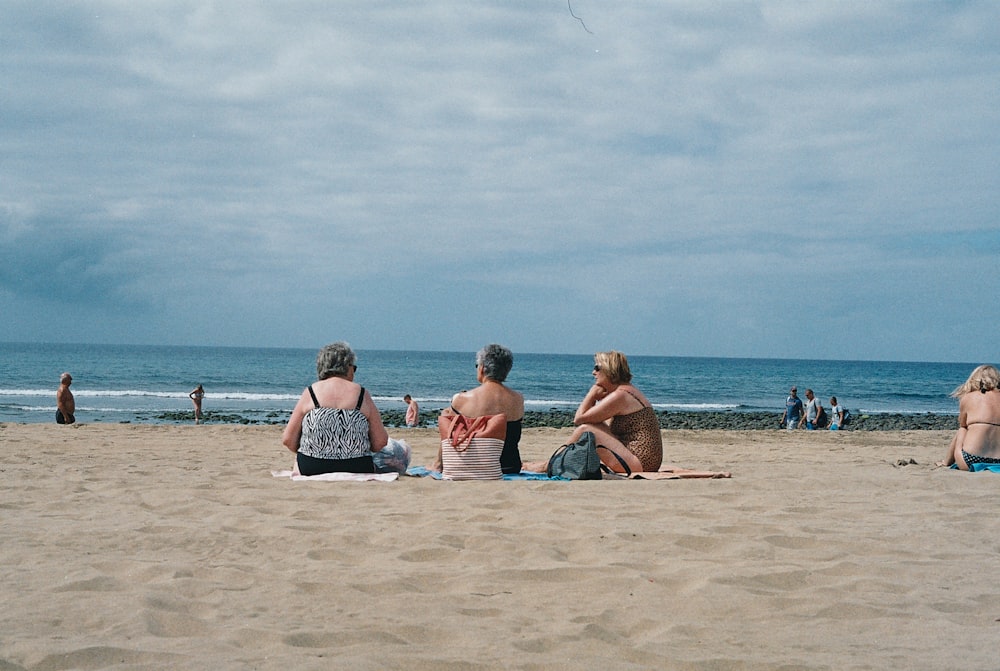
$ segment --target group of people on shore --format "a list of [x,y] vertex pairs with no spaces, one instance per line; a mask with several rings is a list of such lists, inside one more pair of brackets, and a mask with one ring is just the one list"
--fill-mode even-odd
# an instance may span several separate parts
[[779,425],[789,430],[800,429],[813,430],[825,428],[829,425],[829,430],[838,431],[850,422],[850,414],[847,408],[839,404],[836,396],[831,396],[829,414],[811,388],[805,391],[806,403],[804,404],[797,394],[797,387],[792,386],[786,401],[785,408]]
[[[357,369],[355,353],[346,342],[335,342],[321,349],[317,358],[317,381],[304,390],[283,432],[282,444],[296,455],[297,471],[304,475],[344,471],[370,473],[398,470],[404,472],[410,460],[404,443],[390,439],[369,392],[354,380]],[[726,477],[730,474],[662,466],[663,448],[658,418],[648,398],[631,383],[632,375],[625,355],[616,351],[595,353],[592,375],[595,380],[575,412],[575,429],[568,442],[573,443],[590,431],[606,455],[599,458],[611,473],[669,472],[681,477]],[[514,363],[510,349],[498,344],[489,344],[476,354],[477,387],[456,393],[442,415],[473,418],[502,416],[505,426],[499,457],[501,474],[545,473],[548,461],[524,462],[519,450],[524,412],[524,396],[504,383]],[[440,449],[430,469],[441,472],[444,458]]]
[[[283,445],[296,455],[297,472],[308,475],[336,472],[405,472],[410,462],[409,446],[389,437],[370,393],[353,379],[358,369],[354,352],[346,342],[336,342],[322,348],[317,357],[317,381],[305,388],[281,436]],[[683,477],[721,477],[729,474],[662,466],[663,448],[658,418],[648,398],[634,385],[626,356],[614,350],[594,354],[593,383],[575,412],[571,445],[589,431],[603,451],[599,459],[614,473],[668,471]],[[477,388],[456,393],[443,413],[471,417],[502,415],[507,426],[499,459],[502,473],[545,472],[548,461],[523,462],[519,450],[524,412],[524,396],[503,384],[514,363],[510,349],[491,343],[476,353]],[[1000,466],[1000,372],[992,365],[979,365],[951,395],[959,400],[959,427],[944,458],[936,465],[976,471],[977,465]],[[798,428],[838,430],[850,421],[850,412],[831,396],[829,415],[811,388],[805,391],[805,405],[792,386],[780,424],[789,430]],[[76,408],[70,372],[62,373],[57,394],[56,423],[74,424]],[[196,423],[202,419],[203,386],[199,384],[189,395],[194,405]],[[416,402],[407,394],[406,426],[417,426],[419,409]],[[431,469],[442,470],[440,450]]]

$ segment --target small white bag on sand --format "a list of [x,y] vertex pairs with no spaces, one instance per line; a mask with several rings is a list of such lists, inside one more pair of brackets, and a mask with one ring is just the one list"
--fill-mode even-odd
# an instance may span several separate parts
[[386,445],[381,451],[372,453],[376,473],[397,473],[404,474],[409,466],[411,458],[411,448],[407,442],[403,440],[398,440],[390,437]]

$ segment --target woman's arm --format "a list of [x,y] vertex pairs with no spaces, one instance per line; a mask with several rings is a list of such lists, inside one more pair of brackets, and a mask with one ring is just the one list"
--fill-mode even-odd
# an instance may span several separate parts
[[624,392],[617,390],[609,393],[601,386],[594,384],[581,402],[575,414],[574,424],[578,426],[584,424],[596,424],[605,422],[619,414],[623,414],[624,406],[627,402]]
[[956,463],[964,445],[964,441],[967,431],[967,415],[966,411],[962,409],[960,400],[959,423],[959,427],[955,435],[949,445],[945,459],[935,463],[939,466],[950,466]]
[[288,423],[285,428],[282,435],[282,444],[289,450],[294,453],[298,452],[301,436],[302,420],[306,412],[307,403],[306,398],[307,392],[304,391],[298,402],[293,410]]
[[367,388],[364,393],[365,397],[362,406],[362,411],[368,419],[370,448],[372,452],[377,452],[382,450],[386,445],[388,441],[388,434],[383,424],[380,412],[376,406]]

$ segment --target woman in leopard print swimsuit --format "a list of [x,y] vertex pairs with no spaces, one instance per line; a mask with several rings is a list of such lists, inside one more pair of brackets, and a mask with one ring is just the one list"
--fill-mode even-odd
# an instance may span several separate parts
[[[671,477],[690,478],[729,478],[729,472],[697,471],[668,465],[661,466],[663,454],[662,436],[657,415],[645,395],[631,384],[632,375],[625,355],[616,351],[595,353],[594,383],[576,411],[574,422],[577,426],[569,442],[574,443],[587,431],[594,433],[599,448],[598,452],[603,464],[616,473],[632,473],[670,471]],[[524,464],[524,470],[545,472],[548,461]]]
[[623,473],[622,460],[632,472],[658,471],[662,460],[662,441],[658,419],[654,409],[641,391],[631,385],[632,375],[625,355],[616,351],[595,353],[593,374],[595,381],[577,409],[574,420],[577,427],[570,442],[575,442],[584,431],[594,432],[598,444],[617,455],[617,459],[600,449],[602,461],[614,471]]

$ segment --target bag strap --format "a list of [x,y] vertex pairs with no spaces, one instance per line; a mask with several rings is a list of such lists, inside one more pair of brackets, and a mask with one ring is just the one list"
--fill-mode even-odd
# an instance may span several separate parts
[[[459,452],[463,452],[467,450],[475,433],[485,427],[488,422],[488,416],[482,416],[473,418],[464,418],[468,421],[464,425],[464,433],[460,433],[463,427],[463,422],[455,421],[452,425],[450,433],[450,437],[453,449]],[[457,417],[465,417],[461,415]]]
[[[604,450],[614,456],[614,457],[623,468],[625,476],[626,478],[632,474],[632,470],[626,461],[619,455],[612,450],[604,446],[597,445],[596,450]],[[609,474],[622,475],[615,472],[601,460],[601,471]]]
[[564,444],[558,448],[548,459],[546,470],[546,474],[550,477],[552,476],[553,467],[557,460],[562,457],[569,448],[569,444]]
[[316,408],[320,408],[320,404],[317,398],[313,389],[312,385],[308,385],[308,390],[311,396]]

